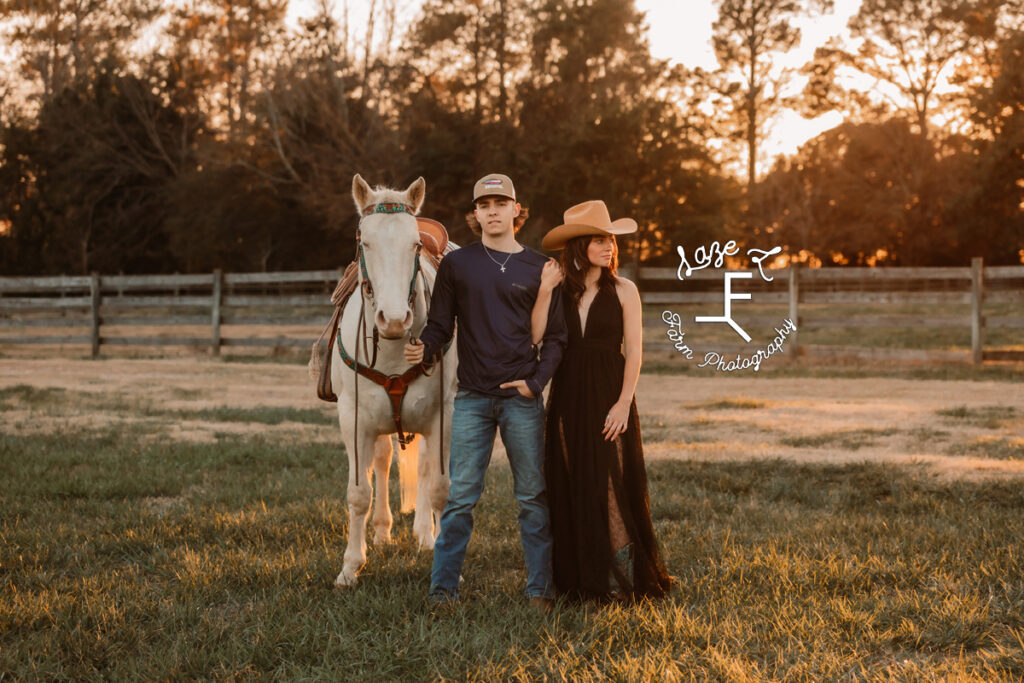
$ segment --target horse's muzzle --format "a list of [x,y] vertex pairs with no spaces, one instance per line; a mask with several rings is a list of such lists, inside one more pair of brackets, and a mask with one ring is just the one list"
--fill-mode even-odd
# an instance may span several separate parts
[[375,318],[375,323],[382,338],[394,340],[404,337],[411,326],[413,321],[413,313],[411,309],[407,309],[405,317],[401,320],[397,320],[393,318],[387,318],[382,311],[378,311]]

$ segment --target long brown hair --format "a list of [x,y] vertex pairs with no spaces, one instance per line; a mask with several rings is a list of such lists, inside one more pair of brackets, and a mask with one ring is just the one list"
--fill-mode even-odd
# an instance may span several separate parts
[[[564,284],[574,304],[578,306],[586,287],[585,276],[591,265],[590,261],[587,255],[588,248],[594,235],[587,235],[570,239],[563,250],[560,259],[561,264],[564,275]],[[610,236],[614,246],[611,262],[608,267],[601,267],[601,273],[598,280],[598,289],[606,287],[614,287],[617,281],[618,249],[614,236]]]

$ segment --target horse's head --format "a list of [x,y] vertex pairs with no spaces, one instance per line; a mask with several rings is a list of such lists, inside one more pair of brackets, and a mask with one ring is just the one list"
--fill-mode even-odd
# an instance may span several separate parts
[[420,243],[420,236],[414,214],[418,213],[425,195],[425,181],[421,176],[403,192],[379,187],[372,190],[358,173],[353,179],[353,197],[361,219],[360,225],[362,258],[365,269],[362,276],[371,283],[375,323],[382,337],[390,339],[401,338],[413,324],[413,309],[410,301],[416,272]]

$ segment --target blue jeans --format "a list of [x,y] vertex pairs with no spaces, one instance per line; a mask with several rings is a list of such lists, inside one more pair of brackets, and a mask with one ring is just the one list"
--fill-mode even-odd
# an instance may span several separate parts
[[553,598],[552,561],[552,542],[543,468],[543,443],[544,409],[541,397],[527,398],[520,395],[503,398],[460,389],[456,396],[453,410],[450,458],[450,486],[447,503],[441,518],[439,535],[434,546],[430,599],[434,601],[450,601],[458,599],[458,583],[473,525],[473,510],[483,491],[485,474],[490,461],[496,429],[500,429],[514,478],[514,494],[519,504],[518,518],[527,574],[526,596]]

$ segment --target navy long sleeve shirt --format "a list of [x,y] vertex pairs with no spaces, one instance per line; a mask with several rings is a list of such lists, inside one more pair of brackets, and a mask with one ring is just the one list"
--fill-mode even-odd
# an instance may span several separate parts
[[[553,293],[547,324],[539,355],[532,343],[531,316],[539,289],[541,273],[546,257],[529,248],[513,253],[490,250],[490,257],[481,242],[476,242],[447,254],[441,261],[433,289],[428,321],[420,336],[424,346],[424,357],[429,358],[451,339],[458,321],[458,388],[503,397],[518,395],[515,388],[500,389],[500,383],[524,379],[535,396],[539,396],[556,369],[568,340],[568,335],[559,290]],[[501,272],[499,264],[504,264],[506,272]]]

